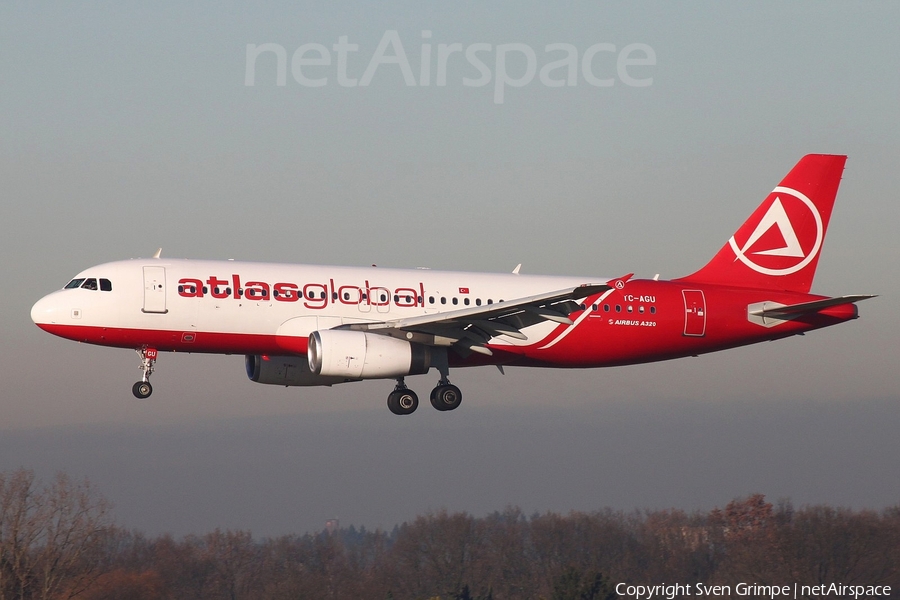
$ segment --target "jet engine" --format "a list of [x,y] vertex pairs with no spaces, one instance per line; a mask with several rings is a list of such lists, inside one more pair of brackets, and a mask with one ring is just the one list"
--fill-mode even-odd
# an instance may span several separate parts
[[334,377],[321,376],[311,373],[307,358],[303,356],[272,356],[246,355],[245,360],[247,374],[251,381],[259,383],[288,386],[312,386],[331,385],[351,381],[358,381],[360,378]]
[[357,331],[331,329],[315,331],[308,338],[308,362],[311,373],[318,376],[360,379],[393,378],[427,373],[431,365],[431,347],[383,335]]

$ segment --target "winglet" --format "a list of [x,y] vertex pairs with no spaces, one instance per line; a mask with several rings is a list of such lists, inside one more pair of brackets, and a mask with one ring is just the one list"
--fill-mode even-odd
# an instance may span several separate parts
[[610,288],[623,289],[627,281],[633,277],[634,273],[630,273],[621,277],[615,278],[608,281],[607,284]]

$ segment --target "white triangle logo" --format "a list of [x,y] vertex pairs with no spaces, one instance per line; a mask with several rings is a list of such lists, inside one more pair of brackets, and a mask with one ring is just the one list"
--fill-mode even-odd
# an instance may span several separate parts
[[[825,231],[820,213],[813,202],[805,195],[790,188],[779,186],[773,190],[772,194],[778,194],[748,240],[739,248],[734,236],[729,239],[728,243],[734,252],[737,259],[756,272],[772,276],[783,276],[798,272],[812,262],[818,254],[823,240]],[[810,213],[815,222],[815,239],[807,253],[804,253],[791,221],[781,201],[780,196],[795,198],[803,204]],[[753,252],[754,255],[764,255],[796,259],[796,264],[779,268],[766,267],[755,262],[747,255],[747,251],[773,228],[777,226],[784,243],[783,247]],[[795,218],[802,218],[801,214],[794,212]],[[812,233],[803,230],[805,236]],[[812,240],[805,239],[805,243],[809,244]]]
[[741,250],[742,255],[773,226],[777,226],[785,243],[784,247],[754,252],[753,254],[773,256],[801,258],[805,256],[800,243],[779,197],[776,197],[766,214],[761,220],[752,234],[748,239]]

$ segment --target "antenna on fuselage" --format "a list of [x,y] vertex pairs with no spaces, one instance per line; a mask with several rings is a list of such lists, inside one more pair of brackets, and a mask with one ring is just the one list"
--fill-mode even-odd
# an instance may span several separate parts
[[520,263],[513,269],[512,273],[518,275],[522,266],[522,264]]
[[161,255],[162,249],[163,248],[158,248],[158,249],[152,258],[157,259],[159,259]]

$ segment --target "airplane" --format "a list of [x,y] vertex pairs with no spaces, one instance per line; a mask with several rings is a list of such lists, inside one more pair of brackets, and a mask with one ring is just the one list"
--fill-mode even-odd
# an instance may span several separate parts
[[672,280],[634,279],[632,273],[615,278],[524,275],[519,272],[497,274],[411,269],[323,266],[160,258],[123,260],[90,267],[33,305],[31,319],[44,331],[78,342],[135,350],[140,358],[141,380],[133,384],[133,395],[141,400],[152,395],[150,380],[160,352],[190,352],[245,355],[246,372],[252,382],[286,386],[325,386],[370,379],[397,380],[386,401],[392,413],[406,416],[418,409],[418,396],[405,384],[405,377],[436,370],[440,377],[429,398],[433,407],[444,412],[459,408],[463,393],[449,381],[450,368],[495,365],[502,373],[505,366],[584,368],[627,365],[687,357],[805,333],[858,318],[857,302],[875,295],[822,296],[809,293],[847,156],[814,154],[803,157],[706,265],[692,274]]

